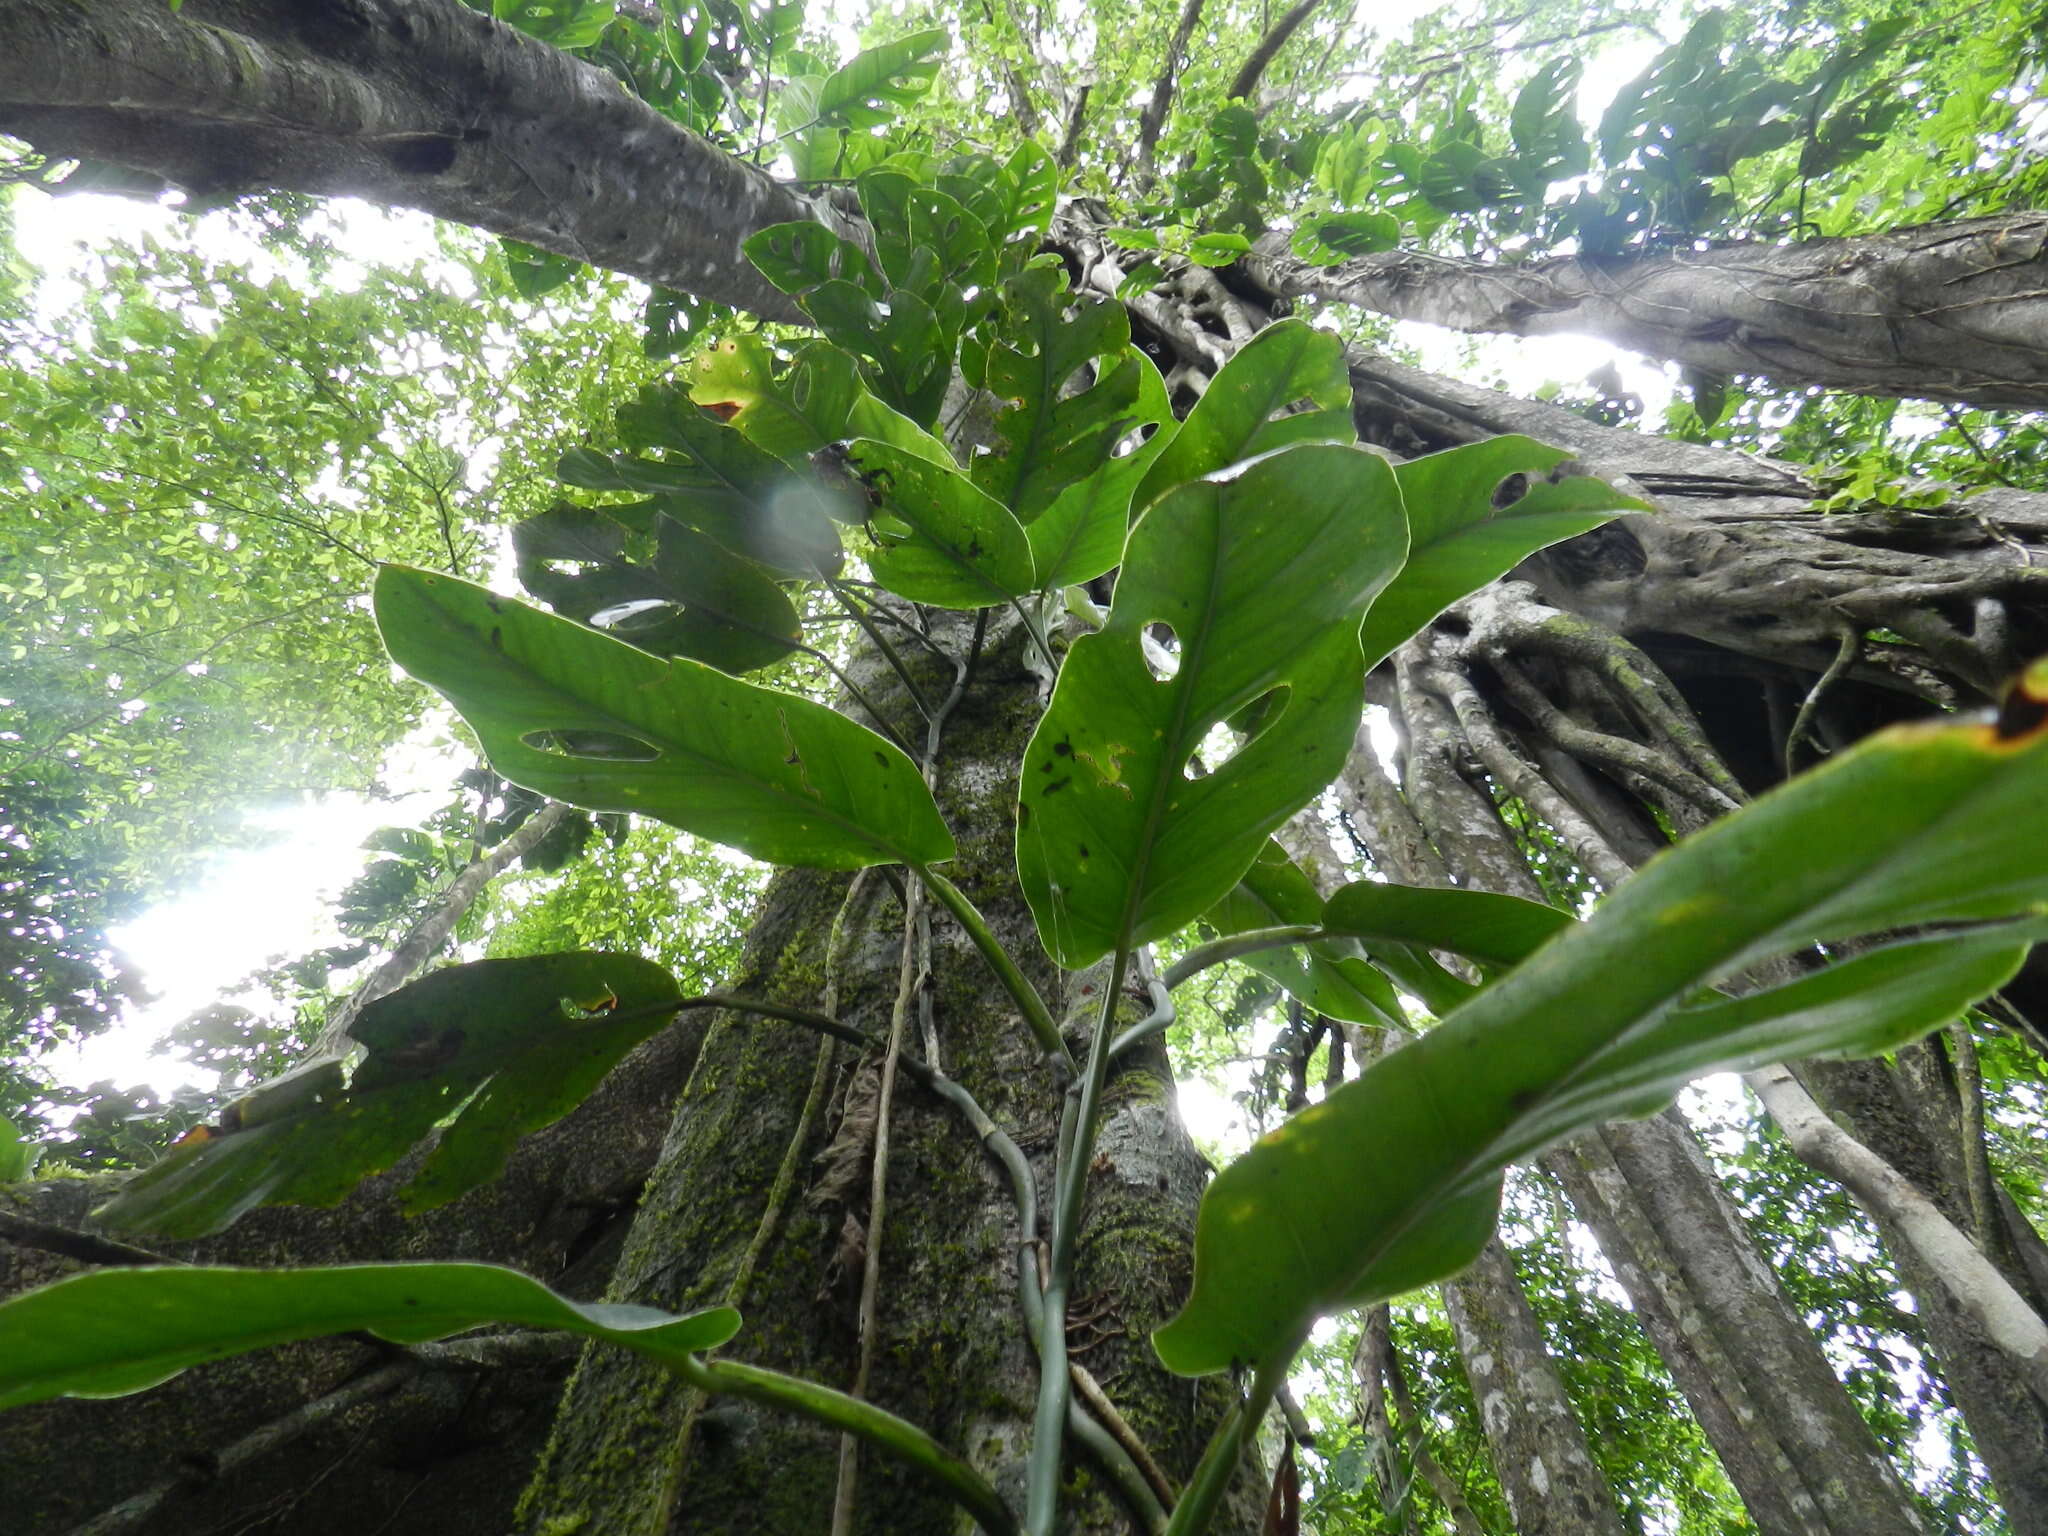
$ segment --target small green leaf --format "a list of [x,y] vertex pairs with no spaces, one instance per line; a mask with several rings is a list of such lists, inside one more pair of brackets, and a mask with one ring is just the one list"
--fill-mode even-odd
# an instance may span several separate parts
[[1317,265],[1334,265],[1347,259],[1393,249],[1399,244],[1402,227],[1400,217],[1385,211],[1361,211],[1328,215],[1306,220],[1290,242],[1294,254]]
[[749,684],[687,659],[668,661],[457,579],[386,565],[376,583],[376,616],[394,660],[448,697],[476,732],[494,769],[517,784],[589,809],[643,813],[773,862],[838,870],[892,862],[927,864],[953,857],[954,843],[916,766],[894,745],[836,712],[793,695]]
[[394,1263],[277,1270],[208,1267],[116,1268],[78,1275],[0,1303],[0,1411],[59,1396],[114,1397],[147,1389],[197,1364],[297,1340],[362,1330],[403,1345],[421,1343],[488,1325],[559,1329],[610,1342],[663,1361],[715,1348],[737,1334],[741,1316],[724,1306],[681,1316],[637,1305],[575,1303],[512,1269],[477,1263]]
[[945,28],[930,28],[863,51],[827,77],[818,92],[814,110],[818,123],[870,129],[885,124],[927,92],[936,74],[940,58],[951,42]]
[[[1199,1214],[1195,1289],[1185,1310],[1154,1337],[1168,1368],[1191,1375],[1289,1358],[1317,1316],[1384,1298],[1459,1270],[1489,1237],[1502,1169],[1557,1140],[1612,1118],[1653,1113],[1691,1076],[1794,1056],[1880,1053],[1939,1025],[2003,982],[2048,929],[2048,862],[2017,828],[2037,825],[2048,798],[2048,661],[2031,668],[1999,723],[1896,726],[1661,855],[1607,898],[1588,921],[1565,929],[1426,1033],[1260,1142],[1209,1185]],[[1701,989],[1772,957],[1876,932],[1965,923],[1860,956],[1829,970],[1738,999],[1700,998]]]
[[1051,589],[1088,581],[1115,568],[1121,561],[1133,497],[1139,483],[1170,440],[1177,426],[1162,378],[1148,355],[1130,346],[1117,369],[1135,371],[1137,390],[1125,410],[1121,428],[1127,437],[1143,434],[1121,457],[1113,458],[1066,488],[1026,527],[1040,586]]
[[816,222],[801,221],[768,226],[749,237],[742,246],[755,267],[782,292],[799,297],[834,279],[850,279],[874,297],[880,297],[886,286],[861,249]]
[[[687,656],[735,674],[770,665],[786,656],[802,639],[795,605],[761,567],[730,554],[714,540],[663,515],[653,514],[654,540],[637,539],[625,525],[602,510],[562,504],[515,526],[512,537],[522,584],[557,612],[662,656]],[[646,558],[629,558],[630,543],[650,543]]]
[[[1310,1010],[1335,1018],[1376,1026],[1390,1023],[1405,1029],[1407,1022],[1393,988],[1350,944],[1340,941],[1260,951],[1243,957],[1244,965],[1275,982]],[[1310,879],[1277,842],[1269,841],[1234,889],[1202,918],[1221,937],[1269,927],[1325,923],[1323,903]]]
[[30,1178],[42,1154],[39,1145],[24,1138],[15,1124],[8,1118],[0,1115],[0,1184],[15,1182]]
[[1189,242],[1187,254],[1191,260],[1205,267],[1228,267],[1251,249],[1250,240],[1242,234],[1229,232],[1215,232],[1198,235]]
[[845,446],[846,458],[874,498],[877,517],[870,526],[873,543],[866,560],[875,578],[891,590],[914,601],[955,609],[976,609],[1032,592],[1037,585],[1029,539],[1013,513],[958,471],[887,443],[858,438]]
[[1230,357],[1149,471],[1133,500],[1138,512],[1174,486],[1209,475],[1239,461],[1295,442],[1352,442],[1356,433],[1350,416],[1351,388],[1339,337],[1290,319],[1266,328]]
[[1578,476],[1555,482],[1545,477],[1570,455],[1520,436],[1507,435],[1413,459],[1395,470],[1409,514],[1412,544],[1406,566],[1368,613],[1361,633],[1369,667],[1374,666],[1453,603],[1493,581],[1537,550],[1605,523],[1622,512],[1649,509],[1598,480]]
[[[1075,642],[1025,756],[1019,788],[1018,853],[1020,876],[1046,949],[1064,966],[1079,968],[1115,948],[1168,933],[1208,911],[1239,881],[1274,830],[1336,774],[1349,750],[1363,700],[1357,626],[1362,611],[1398,569],[1407,544],[1398,491],[1386,462],[1356,447],[1308,443],[1167,493],[1140,521],[1130,537],[1107,627]],[[1207,776],[1189,778],[1187,763],[1213,727],[1278,690],[1285,698],[1258,734]],[[1180,662],[1171,678],[1159,678],[1144,646],[1158,625],[1170,627]]]
[[1122,306],[1097,297],[1069,295],[1063,268],[1039,268],[1024,272],[1003,286],[1003,320],[988,355],[986,386],[1004,405],[993,425],[1009,451],[979,456],[974,465],[975,482],[1029,525],[1061,492],[1105,465],[1116,442],[1136,425],[1134,407],[1143,384],[1139,365],[1126,360],[1115,367],[1100,366],[1089,388],[1068,390],[1078,371],[1109,355],[1127,351],[1130,324]]

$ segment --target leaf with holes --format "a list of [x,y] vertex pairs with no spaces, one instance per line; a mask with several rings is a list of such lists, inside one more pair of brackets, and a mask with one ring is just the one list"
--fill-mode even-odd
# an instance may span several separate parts
[[[1063,492],[1106,464],[1116,443],[1137,425],[1137,405],[1144,380],[1140,364],[1129,359],[1129,320],[1122,306],[1099,298],[1068,294],[1064,268],[1032,268],[1004,285],[1001,339],[989,347],[986,386],[1004,404],[993,425],[1008,451],[981,455],[973,465],[975,482],[1029,525]],[[1090,387],[1069,390],[1076,374],[1096,364]],[[1113,355],[1120,361],[1096,363]]]
[[[1460,1270],[1489,1238],[1502,1170],[1557,1140],[1612,1118],[1653,1113],[1691,1076],[1795,1056],[1877,1054],[1937,1027],[2006,980],[2048,928],[2048,861],[2015,828],[2037,825],[2048,798],[2048,661],[2030,669],[1996,724],[1929,723],[1892,728],[1662,854],[1602,902],[1588,921],[1565,928],[1413,1044],[1399,1049],[1256,1145],[1211,1183],[1199,1211],[1195,1289],[1183,1312],[1154,1336],[1168,1368],[1191,1375],[1290,1358],[1316,1317],[1385,1298]],[[1869,934],[1932,925],[1952,925],[1740,999],[1701,998],[1702,989],[1771,958]]]
[[1536,551],[1604,524],[1621,513],[1650,510],[1595,478],[1571,477],[1556,482],[1545,477],[1570,454],[1511,434],[1406,461],[1396,471],[1409,517],[1412,544],[1406,566],[1368,613],[1361,633],[1369,667],[1375,665],[1453,603],[1492,582]]
[[299,1340],[364,1330],[398,1344],[418,1344],[488,1325],[559,1329],[611,1342],[661,1361],[702,1352],[729,1341],[740,1329],[740,1314],[724,1306],[682,1316],[635,1305],[575,1302],[512,1269],[477,1263],[395,1263],[270,1270],[193,1266],[106,1269],[74,1276],[0,1303],[0,1411],[60,1396],[114,1397],[144,1390],[205,1362]]
[[732,553],[786,576],[811,576],[836,574],[843,560],[834,520],[848,515],[810,475],[795,470],[750,442],[744,434],[708,417],[677,388],[652,385],[617,413],[621,437],[635,452],[606,455],[589,449],[572,449],[561,459],[557,473],[567,483],[592,490],[629,490],[658,497],[658,510],[712,538]]
[[911,105],[929,89],[951,37],[944,28],[929,28],[860,52],[848,63],[833,71],[820,87],[814,109],[818,123],[860,129],[878,127],[892,121],[901,109]]
[[[1078,969],[1113,949],[1170,933],[1213,907],[1238,882],[1276,828],[1336,775],[1348,754],[1364,697],[1356,628],[1363,611],[1399,568],[1407,543],[1399,493],[1387,463],[1356,447],[1309,443],[1171,491],[1145,514],[1130,537],[1107,626],[1076,641],[1025,756],[1019,792],[1018,856],[1021,879],[1045,947],[1063,965]],[[1190,778],[1187,765],[1212,728],[1279,689],[1286,695],[1260,732],[1211,774]],[[1149,629],[1168,625],[1179,647],[1179,670],[1161,679],[1146,655]]]
[[891,743],[821,704],[744,682],[686,658],[668,661],[463,581],[400,566],[385,566],[376,580],[376,614],[387,646],[398,664],[445,695],[475,731],[494,769],[517,784],[588,809],[642,813],[772,862],[833,870],[896,862],[920,865],[952,858],[955,845],[915,764]]
[[735,674],[767,666],[787,656],[801,640],[799,617],[787,594],[759,566],[734,556],[712,539],[657,512],[651,518],[653,538],[637,535],[607,510],[561,504],[514,527],[513,542],[521,584],[556,611],[661,656],[687,656]]
[[1350,414],[1351,388],[1340,339],[1293,319],[1270,326],[1237,351],[1217,374],[1142,482],[1133,503],[1140,511],[1171,487],[1219,471],[1234,463],[1296,442],[1352,442],[1356,436]]
[[867,563],[875,579],[892,591],[911,600],[954,609],[980,608],[1032,592],[1037,584],[1030,543],[1022,526],[1008,508],[976,487],[966,475],[889,444],[859,438],[844,446],[848,465],[868,489],[873,505]]
[[1177,429],[1163,381],[1150,358],[1133,346],[1127,349],[1116,370],[1134,372],[1136,388],[1122,422],[1130,448],[1064,489],[1026,528],[1041,588],[1051,589],[1088,581],[1115,568],[1121,562],[1135,490]]
[[186,1240],[217,1232],[260,1204],[334,1205],[363,1178],[391,1167],[440,1122],[456,1117],[403,1199],[411,1209],[442,1203],[496,1176],[519,1135],[553,1122],[572,1109],[631,1047],[666,1024],[672,1015],[653,1010],[681,995],[667,970],[635,956],[574,952],[478,962],[438,970],[365,1007],[349,1031],[368,1053],[344,1089],[336,1062],[330,1075],[293,1073],[229,1108],[220,1134],[181,1146],[132,1179],[96,1215],[110,1227]]
[[769,226],[748,237],[742,246],[753,265],[780,291],[800,298],[828,281],[846,278],[877,299],[887,288],[863,251],[817,222],[800,221]]

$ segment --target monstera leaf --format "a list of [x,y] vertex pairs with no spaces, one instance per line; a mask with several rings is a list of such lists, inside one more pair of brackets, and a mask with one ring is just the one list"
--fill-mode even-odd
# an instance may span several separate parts
[[649,507],[625,512],[652,527],[652,538],[639,534],[608,510],[564,504],[521,522],[512,532],[521,583],[558,612],[662,656],[686,656],[735,674],[765,667],[787,656],[801,641],[801,626],[793,602],[762,567],[733,555],[711,538]]
[[376,581],[376,613],[387,646],[400,665],[444,694],[475,730],[496,772],[530,789],[593,810],[644,813],[772,862],[845,870],[877,863],[927,864],[952,857],[954,843],[915,764],[889,741],[827,708],[790,694],[755,686],[684,658],[665,662],[643,651],[463,581],[399,566],[385,566]]
[[1234,463],[1295,443],[1355,441],[1356,432],[1351,417],[1351,388],[1340,339],[1292,319],[1266,328],[1231,356],[1153,464],[1133,499],[1139,511],[1171,487],[1221,470]]
[[1406,461],[1395,470],[1410,520],[1411,549],[1403,571],[1374,604],[1361,633],[1370,668],[1454,602],[1485,586],[1541,548],[1595,528],[1624,512],[1649,510],[1645,504],[1617,492],[1600,480],[1576,476],[1553,482],[1546,476],[1570,455],[1522,436],[1503,436]]
[[[1042,941],[1062,966],[1081,967],[1111,950],[1170,932],[1208,911],[1239,881],[1274,829],[1333,778],[1347,756],[1364,697],[1357,625],[1368,604],[1399,568],[1407,543],[1398,490],[1386,462],[1356,447],[1308,443],[1172,491],[1149,510],[1131,534],[1107,626],[1075,642],[1023,761],[1018,802],[1018,868]],[[1212,728],[1262,700],[1271,700],[1262,730],[1212,773],[1191,778],[1189,762]],[[1178,646],[1178,670],[1158,677],[1146,648],[1162,624]]]
[[[1263,1140],[1210,1184],[1199,1212],[1195,1288],[1185,1310],[1154,1337],[1168,1368],[1189,1375],[1287,1359],[1317,1316],[1382,1299],[1460,1270],[1491,1235],[1502,1169],[1552,1142],[1615,1117],[1651,1114],[1693,1075],[1798,1056],[1877,1054],[1936,1027],[2002,983],[2048,930],[2048,861],[2018,828],[2036,825],[2048,796],[2048,662],[2033,667],[1996,723],[1911,725],[1887,731],[1656,858],[1582,923],[1566,927],[1414,1043],[1397,1050]],[[1932,928],[1820,972],[1734,999],[1702,990],[1766,959],[1867,934]],[[1485,942],[1503,959],[1521,942],[1497,929]]]
[[108,1226],[186,1240],[219,1231],[256,1205],[285,1203],[332,1206],[363,1178],[392,1166],[441,1121],[456,1116],[403,1197],[413,1210],[444,1203],[497,1176],[519,1136],[551,1123],[580,1102],[627,1051],[674,1016],[660,1007],[681,995],[667,970],[634,956],[578,952],[477,962],[437,971],[363,1008],[350,1032],[368,1053],[344,1088],[340,1062],[316,1063],[262,1087],[224,1113],[219,1130],[189,1139],[129,1182],[97,1214]]

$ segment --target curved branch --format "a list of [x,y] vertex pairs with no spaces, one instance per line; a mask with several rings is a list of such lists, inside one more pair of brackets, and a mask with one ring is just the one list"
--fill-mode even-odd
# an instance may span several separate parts
[[[1174,96],[1179,68],[1201,15],[1204,0],[1186,0],[1174,35],[1170,43],[1150,99],[1141,116],[1138,139],[1138,163],[1141,179],[1149,181],[1153,172],[1154,153]],[[1079,106],[1077,102],[1074,124],[1070,124],[1070,139],[1079,119]]]
[[1285,45],[1321,4],[1321,0],[1300,0],[1276,21],[1247,58],[1225,92],[1226,100],[1251,98],[1267,68]]
[[0,129],[51,155],[108,161],[162,178],[205,201],[275,188],[410,207],[775,320],[801,321],[794,304],[757,274],[741,250],[747,236],[773,223],[817,219],[857,238],[847,221],[631,97],[613,77],[452,0],[359,0],[311,8],[296,0],[190,0],[176,11],[159,0],[10,0],[0,11]]

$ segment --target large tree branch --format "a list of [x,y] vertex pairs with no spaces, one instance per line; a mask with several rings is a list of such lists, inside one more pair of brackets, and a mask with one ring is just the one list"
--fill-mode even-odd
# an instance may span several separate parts
[[1558,256],[1512,265],[1401,251],[1379,253],[1330,269],[1310,268],[1270,240],[1247,263],[1256,279],[1282,297],[1318,297],[1466,332],[1588,335],[1713,374],[1755,374],[1783,384],[2022,409],[2048,408],[2048,213],[2021,211],[1997,217],[1781,245],[1746,243],[1608,257]]
[[1150,98],[1141,116],[1138,139],[1138,161],[1141,177],[1148,183],[1153,173],[1155,150],[1174,97],[1180,67],[1203,9],[1203,0],[1185,0],[1176,30],[1169,44]]
[[770,318],[800,320],[792,303],[757,274],[740,249],[745,237],[777,221],[844,219],[655,112],[608,75],[451,0],[190,0],[176,12],[160,0],[8,0],[0,9],[0,129],[51,155],[113,161],[208,197],[271,187],[407,206]]
[[1323,0],[1300,0],[1276,20],[1244,62],[1226,90],[1226,100],[1252,97],[1264,73],[1285,45],[1321,4]]

